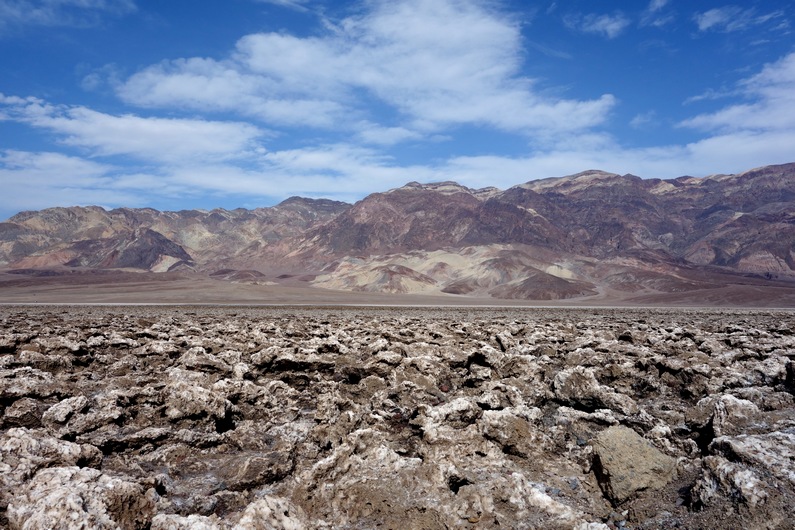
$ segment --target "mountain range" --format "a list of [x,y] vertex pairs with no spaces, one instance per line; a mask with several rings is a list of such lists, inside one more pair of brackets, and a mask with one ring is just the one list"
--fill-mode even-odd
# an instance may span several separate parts
[[453,182],[416,183],[368,196],[353,205],[324,199],[291,198],[275,206],[253,209],[163,212],[151,209],[84,207],[53,208],[19,213],[0,224],[0,267],[9,273],[34,276],[79,271],[116,270],[157,272],[180,271],[226,281],[268,285],[300,282],[311,287],[350,291],[432,294],[500,299],[595,301],[614,298],[633,299],[685,292],[713,293],[734,286],[756,289],[763,297],[766,290],[795,288],[795,167],[795,163],[758,168],[738,174],[659,180],[592,170],[565,177],[534,180],[503,190],[495,188],[471,189]]

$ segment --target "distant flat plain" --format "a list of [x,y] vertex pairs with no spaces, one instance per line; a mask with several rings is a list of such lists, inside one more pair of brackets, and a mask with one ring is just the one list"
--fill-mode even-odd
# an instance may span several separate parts
[[237,283],[213,279],[205,275],[186,273],[147,273],[116,271],[92,271],[33,276],[0,271],[0,304],[144,304],[299,305],[474,306],[505,306],[514,307],[537,306],[588,307],[592,306],[639,307],[671,306],[698,307],[795,308],[795,288],[782,286],[762,286],[759,282],[698,291],[628,293],[618,291],[604,292],[592,297],[563,300],[511,300],[443,294],[399,294],[341,291],[313,287],[306,282],[295,281],[281,284],[261,284]]

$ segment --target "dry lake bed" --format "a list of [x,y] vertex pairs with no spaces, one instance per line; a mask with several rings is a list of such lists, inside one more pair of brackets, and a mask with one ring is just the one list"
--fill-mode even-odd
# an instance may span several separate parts
[[421,529],[794,528],[795,520],[795,312],[775,310],[430,308],[139,306],[0,306],[0,526],[29,529],[75,528],[130,529]]

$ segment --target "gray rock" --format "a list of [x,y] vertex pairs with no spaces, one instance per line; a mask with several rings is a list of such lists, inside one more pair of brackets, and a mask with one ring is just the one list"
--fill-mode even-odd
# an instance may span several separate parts
[[605,495],[616,505],[623,503],[641,491],[662,489],[673,477],[676,464],[676,459],[666,455],[654,447],[632,430],[623,426],[613,426],[600,433],[592,443],[594,451],[594,470]]
[[693,495],[700,505],[710,505],[716,497],[729,498],[752,509],[765,502],[769,495],[769,488],[753,469],[743,465],[730,462],[725,458],[718,456],[707,456],[703,462],[703,472],[702,476],[693,488]]
[[135,530],[148,528],[155,510],[155,503],[151,495],[147,496],[141,486],[116,478],[112,478],[95,469],[71,467],[55,467],[41,470],[13,496],[8,506],[8,517],[11,527],[27,530],[51,530],[55,528],[74,529],[90,528],[100,530]]
[[239,522],[234,526],[232,530],[303,530],[307,528],[305,513],[286,499],[272,496],[266,496],[250,504],[245,510]]
[[[529,457],[542,442],[543,435],[525,418],[520,416],[512,409],[485,411],[479,423],[480,429],[484,437],[494,441],[499,444],[505,453],[521,457]],[[526,415],[533,414],[528,408]]]
[[228,402],[221,396],[197,384],[178,380],[168,385],[163,391],[166,407],[166,416],[172,420],[177,420],[192,417],[198,417],[222,418],[225,416]]
[[210,517],[198,515],[183,516],[172,514],[157,514],[152,519],[150,530],[221,530],[225,528],[217,516]]
[[0,435],[0,507],[5,506],[12,495],[25,485],[39,470],[53,466],[96,465],[100,462],[102,456],[98,448],[88,445],[82,445],[50,437],[40,430],[31,430],[24,428],[12,428]]
[[44,413],[42,418],[45,423],[52,424],[65,424],[70,418],[74,414],[81,411],[87,407],[89,402],[85,396],[81,395],[68,398],[63,400],[47,409]]
[[637,405],[631,397],[618,393],[611,389],[599,384],[591,368],[577,367],[561,371],[555,377],[553,385],[556,397],[564,403],[592,411],[596,409],[610,409],[626,415],[637,414],[639,410]]
[[725,436],[715,439],[710,446],[710,451],[715,454],[720,455],[753,468],[759,469],[767,476],[772,476],[789,483],[790,486],[795,486],[795,432],[774,432],[760,435],[751,435]]

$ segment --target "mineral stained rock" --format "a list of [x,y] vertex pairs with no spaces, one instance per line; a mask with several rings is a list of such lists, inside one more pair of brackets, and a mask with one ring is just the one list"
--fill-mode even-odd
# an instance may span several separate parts
[[0,307],[0,526],[14,529],[79,528],[250,530],[390,528],[457,529],[513,528],[524,529],[792,528],[795,517],[795,403],[793,376],[795,314],[786,312],[680,310],[169,307]]

